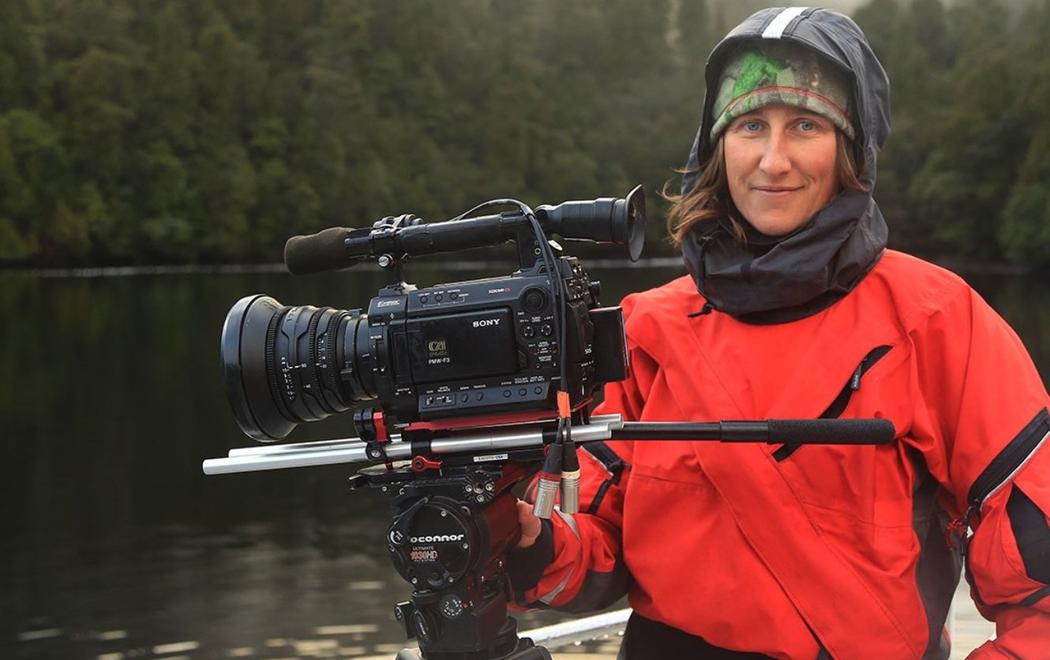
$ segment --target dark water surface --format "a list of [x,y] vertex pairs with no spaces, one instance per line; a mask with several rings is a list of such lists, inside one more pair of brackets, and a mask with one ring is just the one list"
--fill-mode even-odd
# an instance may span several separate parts
[[[410,591],[388,564],[383,537],[388,513],[387,502],[372,492],[346,493],[347,466],[211,477],[201,475],[200,461],[253,443],[239,433],[226,404],[218,355],[218,334],[229,307],[243,295],[264,291],[284,303],[363,307],[383,282],[378,272],[363,271],[299,278],[273,273],[71,278],[0,275],[0,413],[3,441],[0,554],[0,657],[50,658],[217,657],[274,657],[394,654],[403,638],[390,607]],[[1017,329],[1046,378],[1050,373],[1050,283],[1032,278],[977,277],[972,282]],[[590,269],[604,283],[605,303],[672,278],[678,269]],[[300,428],[293,437],[308,440],[353,435],[348,420],[338,418]],[[445,276],[419,269],[412,276],[420,285],[505,273],[501,270]],[[525,615],[525,627],[552,619]]]

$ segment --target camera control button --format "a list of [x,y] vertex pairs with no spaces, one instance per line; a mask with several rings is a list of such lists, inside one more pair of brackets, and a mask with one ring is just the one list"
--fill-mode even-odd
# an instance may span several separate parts
[[463,601],[457,596],[453,594],[449,594],[440,600],[440,608],[442,615],[449,619],[453,619],[461,615],[465,609]]
[[477,401],[481,401],[485,398],[485,393],[482,391],[478,392],[475,397]]
[[541,386],[536,386],[534,389],[534,394],[539,395],[541,395],[543,391],[543,387]]
[[526,291],[522,298],[522,304],[525,310],[534,314],[539,312],[547,306],[547,294],[542,290],[537,288],[533,288]]
[[450,300],[455,300],[459,298],[459,293],[455,291],[449,292],[449,296]]
[[439,394],[435,395],[420,395],[418,403],[420,408],[431,409],[437,409],[453,407],[456,405],[456,396],[453,394]]
[[530,339],[535,337],[536,333],[535,327],[530,324],[525,324],[522,329],[522,334],[525,338]]
[[469,394],[465,393],[461,395],[460,400],[463,403],[467,403],[469,400]]
[[436,293],[435,292],[434,297],[435,302],[442,302],[444,297],[445,296],[441,293]]
[[503,394],[504,398],[510,398],[512,394],[511,390],[507,389],[505,389],[504,391],[503,389]]
[[540,328],[540,334],[545,337],[550,337],[553,333],[553,327],[548,323],[544,323]]
[[528,394],[527,388],[521,387],[518,392],[519,396],[524,397]]

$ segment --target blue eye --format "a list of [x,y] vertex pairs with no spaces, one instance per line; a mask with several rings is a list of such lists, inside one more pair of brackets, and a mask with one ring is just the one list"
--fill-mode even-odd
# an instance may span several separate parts
[[803,120],[798,123],[800,129],[804,131],[812,131],[818,128],[816,122],[809,120]]
[[747,131],[755,131],[760,130],[761,126],[760,122],[753,120],[745,120],[741,125],[742,128]]

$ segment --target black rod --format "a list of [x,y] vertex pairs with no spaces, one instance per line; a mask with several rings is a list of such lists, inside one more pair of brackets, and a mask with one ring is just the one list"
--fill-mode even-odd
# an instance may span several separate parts
[[681,422],[625,422],[622,429],[612,430],[612,439],[637,440],[663,439],[668,440],[709,440],[727,442],[763,442],[771,444],[886,444],[893,441],[895,433],[893,424],[887,419],[790,419],[786,420],[704,422],[697,423]]

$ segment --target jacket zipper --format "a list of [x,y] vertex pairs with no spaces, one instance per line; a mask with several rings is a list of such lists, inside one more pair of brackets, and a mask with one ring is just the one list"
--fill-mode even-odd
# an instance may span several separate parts
[[[888,345],[880,345],[869,352],[860,362],[853,372],[849,380],[825,411],[819,417],[823,419],[838,418],[846,408],[854,392],[859,389],[862,377],[883,357],[891,350],[892,346]],[[785,460],[801,446],[797,445],[783,445],[773,452],[774,459],[779,462]]]
[[952,521],[946,530],[950,547],[957,546],[964,554],[967,530],[987,499],[1009,483],[1020,469],[1028,462],[1050,435],[1050,416],[1044,408],[998,453],[974,481],[967,495],[968,507],[963,516]]
[[968,493],[968,507],[964,515],[951,521],[945,529],[946,542],[949,548],[962,556],[965,576],[971,587],[971,596],[982,608],[985,604],[974,579],[967,550],[970,539],[968,533],[974,517],[978,514],[988,498],[1012,481],[1017,472],[1027,463],[1050,436],[1050,416],[1044,407],[994,458],[975,480]]

